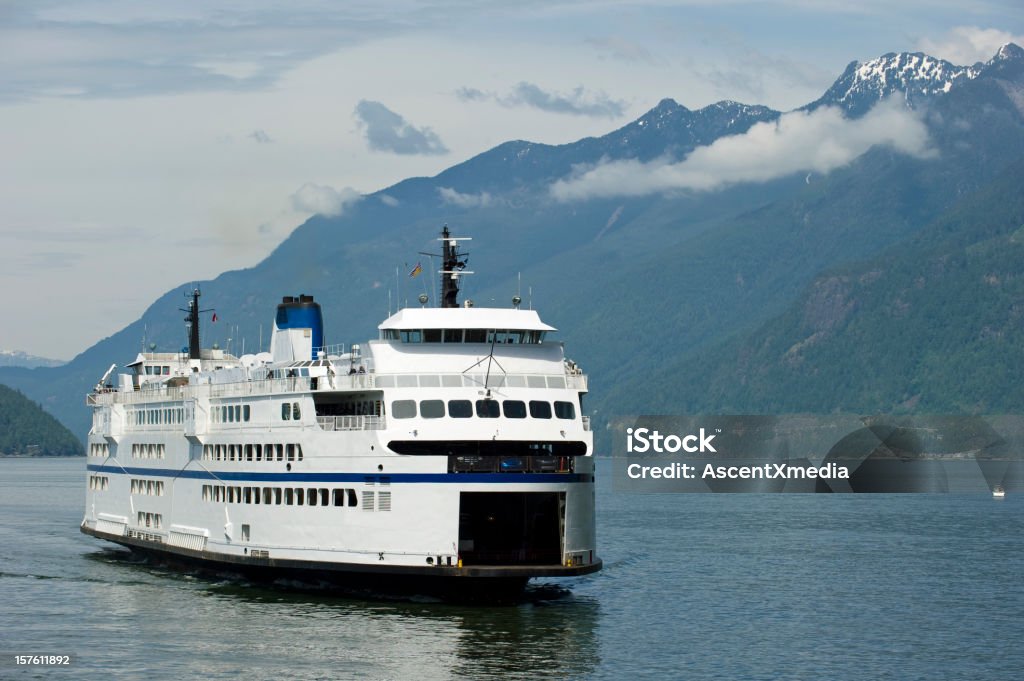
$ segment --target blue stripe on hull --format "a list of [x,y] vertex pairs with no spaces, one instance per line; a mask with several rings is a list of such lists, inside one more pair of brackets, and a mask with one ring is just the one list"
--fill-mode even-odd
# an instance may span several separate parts
[[591,482],[593,478],[588,474],[538,473],[390,473],[280,473],[211,471],[190,469],[184,470],[129,467],[89,464],[87,471],[111,474],[123,474],[153,477],[184,478],[220,481],[281,482],[349,482],[362,483],[370,479],[389,478],[392,483],[495,483],[506,484],[529,483],[574,483]]

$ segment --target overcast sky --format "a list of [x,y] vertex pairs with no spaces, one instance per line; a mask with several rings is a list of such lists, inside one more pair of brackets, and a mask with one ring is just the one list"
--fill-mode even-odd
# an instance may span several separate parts
[[[271,3],[254,0],[192,3],[45,0],[34,2],[0,2],[0,286],[0,348],[67,359],[134,320],[159,294],[184,283],[257,263],[312,213],[338,214],[354,198],[412,176],[431,175],[509,139],[562,143],[609,132],[641,115],[667,96],[694,110],[724,98],[789,111],[820,96],[849,63],[892,51],[919,50],[962,64],[988,59],[1008,40],[1024,45],[1024,5],[1018,0],[974,2],[960,0],[733,2],[719,0],[610,2],[475,2],[471,0]],[[642,168],[646,186],[714,188],[724,181],[759,181],[757,171],[732,165],[729,143],[701,149],[683,165]],[[921,129],[882,110],[850,132],[848,143],[827,158],[806,158],[806,167],[824,172],[862,152],[875,131],[891,131],[893,144],[910,154],[930,153]],[[766,154],[787,158],[786,145],[843,124],[824,113],[811,117],[793,116],[777,128],[757,131],[750,141]],[[638,175],[637,169],[611,164],[551,188],[557,200],[575,200]],[[452,192],[451,201],[484,201]]]

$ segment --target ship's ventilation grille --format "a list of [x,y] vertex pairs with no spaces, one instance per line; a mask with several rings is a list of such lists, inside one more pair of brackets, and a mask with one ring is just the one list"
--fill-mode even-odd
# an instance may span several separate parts
[[167,543],[172,546],[184,548],[199,551],[205,550],[207,542],[207,530],[180,526],[172,526],[170,530]]
[[127,518],[100,514],[96,524],[96,531],[119,536],[124,536],[127,525]]
[[391,491],[382,491],[378,493],[378,511],[391,511]]
[[361,506],[364,511],[375,511],[375,493],[372,491],[362,491],[362,501]]

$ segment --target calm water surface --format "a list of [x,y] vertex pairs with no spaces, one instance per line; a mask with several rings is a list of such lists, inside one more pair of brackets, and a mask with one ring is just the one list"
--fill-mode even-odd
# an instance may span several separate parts
[[[599,542],[606,569],[594,577],[536,582],[518,606],[466,607],[421,600],[369,600],[250,583],[230,575],[187,574],[137,560],[129,552],[78,533],[84,505],[84,460],[0,460],[0,653],[0,678],[147,679],[538,679],[1017,679],[1024,678],[1024,496],[997,501],[986,495],[634,495],[612,492],[607,460],[599,467]],[[71,669],[16,669],[5,659],[18,652],[75,655]]]

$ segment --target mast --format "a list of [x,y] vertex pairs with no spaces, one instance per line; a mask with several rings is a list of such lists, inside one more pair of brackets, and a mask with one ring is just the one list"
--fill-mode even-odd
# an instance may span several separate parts
[[[188,308],[180,308],[180,310],[189,313],[185,319],[188,328],[189,338],[189,358],[198,360],[200,358],[200,325],[199,316],[201,312],[208,312],[212,310],[200,310],[199,305],[199,299],[201,295],[201,290],[197,286],[191,293],[191,300],[188,305]],[[186,293],[186,297],[190,295]]]
[[457,241],[467,239],[452,237],[446,224],[442,231],[441,241],[443,246],[442,253],[441,288],[441,308],[455,308],[459,306],[457,298],[459,290],[459,276],[464,273],[469,275],[469,272],[463,272],[468,261],[468,254],[460,253]]
[[[441,281],[440,294],[441,308],[458,308],[459,276],[474,273],[465,270],[468,260],[468,253],[461,253],[457,242],[465,240],[471,240],[471,237],[453,237],[445,223],[441,233],[442,251],[440,255],[442,262],[440,273]],[[436,253],[419,252],[423,255],[432,257],[439,257]],[[425,303],[425,296],[421,296],[421,303]]]

